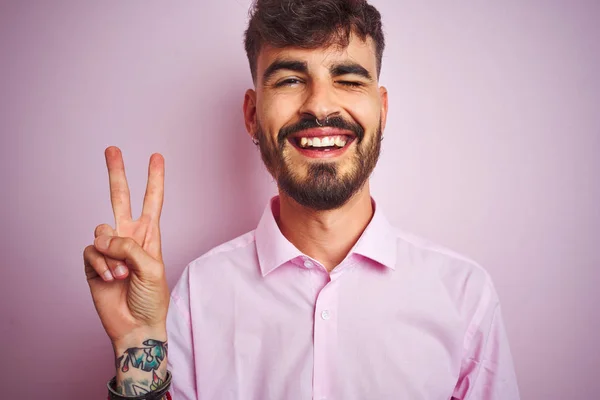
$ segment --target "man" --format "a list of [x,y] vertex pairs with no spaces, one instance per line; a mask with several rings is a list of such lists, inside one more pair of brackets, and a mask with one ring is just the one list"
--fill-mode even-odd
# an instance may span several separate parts
[[368,179],[378,159],[388,110],[387,91],[378,82],[384,43],[379,11],[362,0],[258,0],[254,5],[244,41],[255,88],[246,92],[243,107],[246,128],[279,187],[279,195],[270,201],[256,229],[214,249],[188,265],[169,298],[161,252],[159,222],[163,199],[164,161],[157,153],[150,158],[148,183],[141,218],[132,221],[127,183],[120,151],[112,146],[105,150],[116,226],[101,225],[96,228],[94,244],[84,250],[86,274],[98,314],[113,344],[116,360],[116,376],[109,384],[109,398],[242,399],[494,399],[511,400],[519,397],[497,296],[488,274],[473,262],[391,227],[370,195]]

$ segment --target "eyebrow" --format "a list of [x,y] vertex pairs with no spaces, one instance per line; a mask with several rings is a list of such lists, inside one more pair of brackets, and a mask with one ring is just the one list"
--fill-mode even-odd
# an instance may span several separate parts
[[263,75],[263,82],[267,82],[277,71],[282,70],[289,70],[301,73],[307,73],[308,71],[307,63],[306,62],[291,60],[275,60],[265,71]]
[[360,76],[371,81],[374,80],[368,70],[361,66],[360,64],[351,62],[344,63],[336,64],[330,67],[330,73],[332,77],[336,77],[344,75],[348,75],[351,74]]
[[[263,75],[263,82],[268,82],[277,71],[284,70],[288,70],[306,74],[308,74],[308,68],[307,63],[303,61],[279,59],[274,61],[265,71]],[[330,67],[330,73],[332,77],[337,77],[345,75],[358,75],[372,82],[373,79],[369,71],[356,62],[344,62],[342,63],[335,64]]]

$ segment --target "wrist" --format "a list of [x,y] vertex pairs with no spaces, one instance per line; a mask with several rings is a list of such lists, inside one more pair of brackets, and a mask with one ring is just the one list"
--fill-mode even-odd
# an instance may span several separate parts
[[116,381],[116,377],[111,380],[107,383],[108,395],[107,400],[173,400],[169,392],[172,377],[171,373],[167,370],[166,378],[162,385],[155,390],[150,392],[143,391],[134,395],[126,395],[120,390],[118,388]]
[[122,340],[113,344],[115,352],[116,368],[115,391],[126,396],[137,396],[156,391],[163,386],[167,378],[167,358],[168,346],[166,333],[159,330],[154,332],[146,331],[142,334],[130,335]]
[[138,347],[142,346],[144,341],[151,340],[167,342],[167,332],[165,326],[159,326],[157,327],[145,327],[136,329],[117,339],[111,341],[115,356],[118,358],[129,349],[133,347]]

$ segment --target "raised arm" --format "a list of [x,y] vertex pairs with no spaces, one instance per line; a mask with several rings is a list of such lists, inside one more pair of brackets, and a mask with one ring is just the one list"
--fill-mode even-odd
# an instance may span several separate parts
[[112,343],[115,356],[116,375],[110,386],[109,394],[112,398],[144,396],[150,398],[167,385],[170,377],[167,373],[167,363],[168,345],[166,327],[166,317],[169,304],[169,293],[162,256],[159,223],[163,203],[164,181],[164,160],[160,154],[153,154],[150,159],[147,185],[142,214],[136,221],[132,219],[128,186],[121,151],[115,147],[108,147],[105,152],[110,188],[110,194],[115,220],[115,228],[105,224],[99,225],[94,231],[95,239],[93,244],[84,249],[85,272],[95,306],[104,328]]

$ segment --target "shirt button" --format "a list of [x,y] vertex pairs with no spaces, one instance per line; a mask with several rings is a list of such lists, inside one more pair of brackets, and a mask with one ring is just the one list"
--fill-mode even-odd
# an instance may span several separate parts
[[313,267],[313,263],[311,261],[307,260],[305,261],[304,262],[304,266],[307,268],[311,268]]
[[329,310],[323,310],[321,314],[321,318],[324,320],[329,320],[331,316]]

